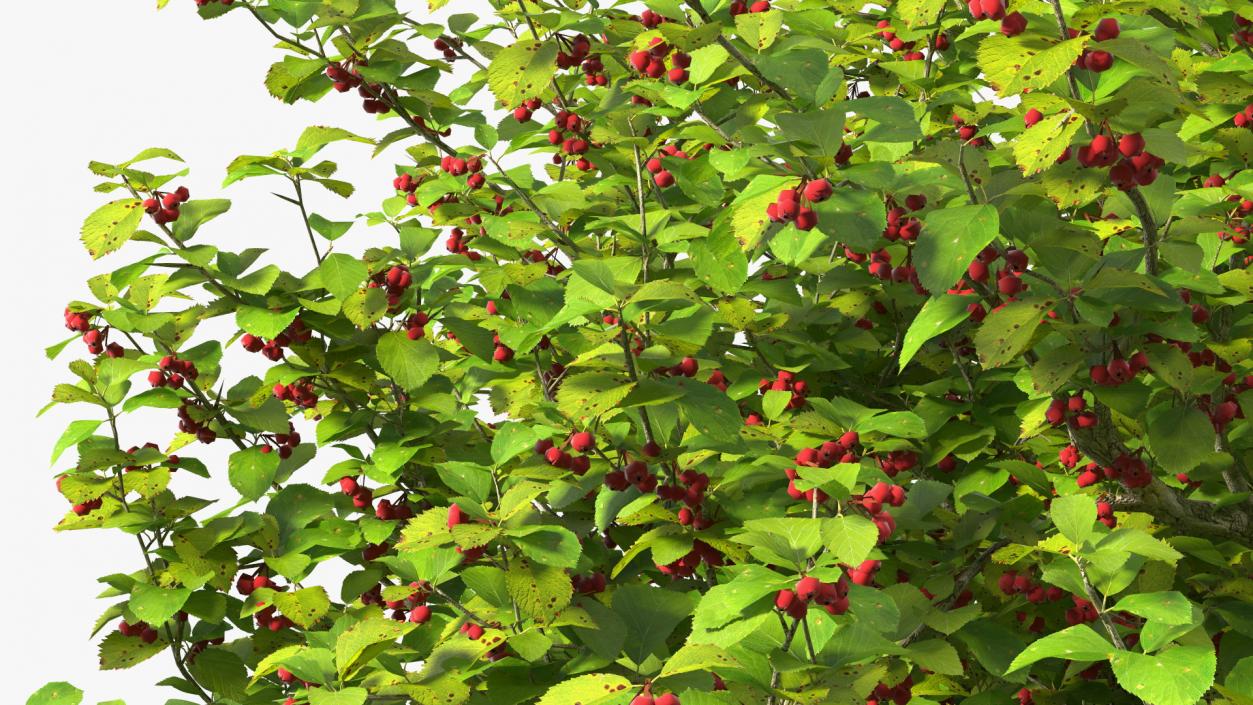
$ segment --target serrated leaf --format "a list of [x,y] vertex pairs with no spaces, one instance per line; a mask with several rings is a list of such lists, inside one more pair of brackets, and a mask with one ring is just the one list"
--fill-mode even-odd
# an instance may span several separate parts
[[1013,142],[1013,153],[1018,166],[1026,176],[1031,176],[1054,165],[1082,126],[1084,120],[1079,114],[1072,112],[1062,112],[1045,118],[1016,137]]
[[163,624],[182,608],[191,594],[190,589],[169,589],[137,582],[132,591],[128,604],[129,611],[142,621],[154,626]]
[[1067,539],[1076,544],[1081,544],[1092,534],[1097,516],[1097,509],[1095,501],[1087,495],[1069,495],[1052,499],[1050,507],[1050,516],[1054,524]]
[[78,705],[82,702],[83,692],[71,684],[64,682],[53,682],[47,684],[31,695],[26,701],[26,705]]
[[631,682],[622,676],[610,674],[589,674],[577,677],[552,687],[538,700],[537,705],[605,705],[620,700],[628,689],[632,687]]
[[387,296],[382,288],[366,288],[355,291],[347,297],[343,304],[343,313],[346,318],[360,329],[368,328],[378,321],[386,311],[388,306]]
[[127,669],[152,657],[164,650],[167,645],[161,637],[151,643],[146,643],[137,636],[125,636],[116,631],[109,634],[101,643],[99,649],[99,661],[101,670],[116,670]]
[[524,39],[498,52],[489,65],[487,71],[488,86],[500,104],[509,108],[517,107],[525,100],[540,96],[547,92],[555,71],[555,62],[558,50],[555,42]]
[[990,368],[1002,366],[1014,359],[1028,344],[1052,303],[1051,299],[1011,302],[987,316],[974,336],[974,343],[983,365]]
[[292,309],[288,311],[277,311],[251,306],[240,306],[236,313],[236,324],[247,333],[267,339],[273,339],[285,330],[295,319],[299,313],[299,309]]
[[1110,660],[1117,682],[1122,688],[1150,705],[1193,705],[1213,686],[1216,668],[1216,656],[1212,647],[1181,646],[1151,656],[1128,651],[1118,651]]
[[569,376],[562,384],[558,392],[556,401],[563,415],[582,426],[591,423],[594,419],[616,407],[636,385],[619,374],[606,372],[586,372]]
[[347,300],[353,293],[357,291],[368,274],[368,270],[364,262],[347,254],[339,253],[330,253],[323,259],[318,269],[323,286],[338,299]]
[[376,347],[376,354],[380,364],[388,375],[403,388],[411,391],[421,388],[439,368],[439,356],[434,346],[424,339],[411,340],[405,332],[395,331],[384,334],[379,340]]
[[273,604],[281,613],[302,628],[310,628],[329,613],[331,607],[331,603],[324,588],[319,585],[290,592],[281,592],[274,595]]
[[265,494],[274,480],[280,463],[278,452],[263,453],[260,445],[232,453],[228,460],[228,477],[231,484],[243,498],[251,501],[258,499]]
[[144,214],[141,201],[131,198],[111,202],[99,208],[87,217],[81,229],[80,237],[89,254],[94,260],[117,250],[129,240],[136,232]]
[[1092,661],[1105,659],[1115,652],[1116,648],[1089,626],[1085,624],[1070,627],[1036,640],[1014,658],[1007,671],[1012,672],[1030,665],[1045,658],[1061,658],[1078,661]]
[[561,569],[520,560],[512,561],[505,577],[506,590],[522,612],[540,622],[548,622],[569,605],[573,594],[573,589],[568,575]]
[[967,307],[973,298],[951,295],[940,295],[928,299],[910,324],[903,339],[899,364],[899,369],[904,369],[926,342],[950,330],[969,317]]
[[978,49],[978,62],[989,82],[1003,96],[1018,94],[1027,89],[1037,90],[1045,88],[1064,75],[1083,51],[1090,38],[1086,35],[1063,41],[1052,40],[1036,34],[1027,34],[1012,38],[999,35],[993,35],[983,40]]
[[272,65],[266,75],[265,85],[270,94],[286,103],[293,103],[298,98],[305,83],[317,79],[326,67],[326,61],[318,59],[305,59],[288,56]]
[[932,292],[939,293],[953,286],[963,277],[974,258],[997,237],[1000,226],[999,215],[995,207],[988,205],[970,205],[932,211],[924,217],[924,227],[914,248],[914,257],[920,282]]

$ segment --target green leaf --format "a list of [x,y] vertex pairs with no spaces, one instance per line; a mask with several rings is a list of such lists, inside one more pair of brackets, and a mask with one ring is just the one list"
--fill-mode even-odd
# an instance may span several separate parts
[[184,606],[191,594],[190,589],[168,589],[142,583],[136,583],[132,591],[128,604],[129,611],[141,620],[155,627],[165,623]]
[[366,689],[358,687],[352,687],[336,691],[325,688],[312,688],[308,690],[309,705],[363,705],[368,698],[369,693]]
[[896,96],[872,96],[849,101],[844,104],[847,109],[876,122],[866,133],[864,137],[865,141],[884,142],[910,142],[922,138],[919,120],[916,116],[913,106],[908,102]]
[[689,246],[689,253],[697,277],[718,294],[725,295],[737,293],[748,278],[748,264],[746,256],[731,232],[725,228],[714,228],[706,238],[692,241]]
[[335,661],[341,679],[353,673],[418,625],[377,617],[358,622],[339,634],[335,646]]
[[818,150],[805,150],[807,156],[818,157],[834,157],[843,145],[843,130],[845,115],[844,109],[825,109],[801,113],[781,113],[775,118],[783,134],[789,141],[798,142],[816,147]]
[[78,705],[82,702],[83,692],[69,683],[63,682],[53,682],[45,685],[27,699],[26,705]]
[[129,198],[111,202],[101,207],[88,216],[81,229],[81,239],[89,254],[94,260],[117,250],[129,240],[136,232],[144,214],[141,201]]
[[557,404],[562,413],[578,425],[584,426],[589,424],[599,416],[615,408],[636,385],[617,373],[601,372],[585,372],[569,376],[562,384],[557,395]]
[[330,253],[322,261],[318,269],[323,286],[338,299],[347,300],[353,293],[357,291],[368,274],[368,269],[362,261],[349,255],[341,253]]
[[743,423],[737,406],[727,395],[711,385],[699,381],[683,378],[675,379],[675,384],[684,390],[684,395],[677,402],[695,429],[715,443],[735,445],[739,443],[739,431]]
[[759,52],[771,46],[777,38],[782,27],[783,13],[774,9],[763,12],[741,14],[735,17],[736,30],[739,37],[755,50]]
[[56,443],[49,463],[54,465],[65,450],[92,436],[96,429],[102,424],[104,420],[80,420],[71,422]]
[[355,134],[345,129],[325,126],[309,126],[302,133],[297,141],[296,150],[303,152],[316,152],[326,145],[338,141],[350,141],[373,145],[373,140]]
[[167,646],[166,642],[161,638],[149,644],[145,643],[137,636],[127,637],[116,631],[109,634],[102,642],[99,649],[99,661],[101,670],[118,670],[130,668],[148,659],[164,650]]
[[713,644],[693,644],[689,643],[681,648],[668,659],[657,678],[662,678],[696,671],[705,672],[724,672],[728,670],[741,668],[739,662],[725,650]]
[[274,480],[280,463],[279,454],[275,452],[263,453],[260,445],[232,453],[228,460],[228,475],[230,483],[244,499],[251,501],[258,499],[265,494]]
[[332,606],[324,588],[319,585],[290,592],[281,592],[274,595],[273,604],[282,614],[290,619],[299,626],[306,629],[310,628],[329,613]]
[[577,677],[552,687],[538,700],[537,705],[607,705],[623,700],[626,692],[633,687],[630,681],[622,676],[610,674],[589,674]]
[[533,448],[539,437],[531,427],[522,423],[510,422],[498,426],[492,439],[491,454],[494,463],[499,466],[520,454]]
[[293,103],[302,96],[306,85],[314,81],[328,81],[322,74],[326,66],[326,61],[318,59],[304,59],[288,55],[283,60],[272,65],[265,78],[265,85],[270,94],[286,103]]
[[1031,176],[1054,165],[1079,131],[1084,121],[1080,114],[1072,112],[1061,112],[1043,119],[1019,135],[1013,142],[1013,154],[1020,168],[1026,176]]
[[1216,657],[1212,647],[1182,646],[1150,656],[1128,651],[1120,651],[1114,654],[1110,660],[1117,682],[1122,688],[1150,705],[1193,705],[1213,686],[1216,669]]
[[185,242],[193,237],[200,227],[205,223],[229,211],[232,201],[225,199],[201,199],[187,202],[180,207],[180,217],[171,227],[172,232],[178,241]]
[[860,516],[850,515],[828,519],[824,522],[822,530],[823,541],[830,552],[834,554],[839,562],[854,566],[860,565],[867,557],[878,541],[878,529],[870,520]]
[[988,205],[950,207],[932,211],[924,217],[924,226],[914,249],[914,259],[921,284],[934,293],[939,293],[955,285],[965,274],[972,261],[997,236],[1000,226],[999,216],[995,207]]
[[582,551],[578,537],[571,531],[562,527],[541,525],[523,527],[506,531],[506,535],[512,538],[526,556],[536,563],[561,568],[574,568],[577,564]]
[[1174,591],[1135,594],[1129,595],[1120,600],[1112,609],[1119,612],[1128,612],[1153,621],[1174,625],[1191,623],[1192,603],[1181,593]]
[[938,639],[931,639],[918,642],[910,646],[908,657],[920,667],[938,673],[949,675],[962,675],[965,671],[956,649],[945,641]]
[[1052,303],[1051,299],[1010,302],[987,316],[974,337],[974,343],[983,365],[990,368],[1007,364],[1026,348]]
[[439,357],[435,347],[424,339],[410,340],[406,332],[394,331],[383,335],[377,343],[376,352],[379,362],[388,376],[404,389],[412,391],[421,388],[439,368]]
[[1053,499],[1050,508],[1050,515],[1056,527],[1067,539],[1076,544],[1081,544],[1092,534],[1097,516],[1096,502],[1088,495],[1069,495]]
[[1172,474],[1192,470],[1214,449],[1216,434],[1212,424],[1204,413],[1191,407],[1164,406],[1149,410],[1147,426],[1147,439],[1158,464]]
[[991,85],[996,88],[1001,96],[1016,94],[1028,89],[1036,90],[1045,88],[1064,75],[1083,51],[1090,38],[1086,35],[1060,42],[1037,34],[1025,34],[1014,38],[997,35],[990,36],[981,42],[977,53],[979,64]]
[[488,86],[500,104],[507,108],[515,108],[525,100],[551,92],[550,83],[553,77],[558,49],[556,43],[531,39],[524,39],[498,52],[493,58],[487,69]]
[[1116,651],[1115,647],[1088,625],[1082,624],[1069,627],[1035,641],[1015,657],[1007,670],[1013,672],[1047,658],[1060,658],[1077,661],[1089,661],[1104,660]]
[[542,623],[549,621],[568,606],[573,594],[573,590],[569,576],[561,569],[539,564],[532,564],[527,561],[512,561],[505,577],[506,589],[523,614],[531,617]]
[[899,369],[904,369],[922,346],[928,341],[950,330],[968,318],[967,306],[972,302],[974,298],[951,295],[939,295],[928,299],[909,326],[903,339],[899,365]]
[[355,291],[345,299],[343,306],[343,313],[346,318],[360,329],[368,328],[379,320],[388,307],[387,296],[384,290],[380,288],[368,288]]
[[692,606],[683,594],[659,588],[635,584],[626,584],[614,591],[612,598],[612,609],[622,619],[627,629],[627,638],[624,647],[624,654],[636,664],[643,663],[649,656],[662,647],[673,631],[692,612]]
[[295,319],[299,313],[299,309],[294,309],[284,312],[279,312],[251,306],[240,306],[236,313],[236,324],[243,330],[253,335],[272,340],[285,330]]

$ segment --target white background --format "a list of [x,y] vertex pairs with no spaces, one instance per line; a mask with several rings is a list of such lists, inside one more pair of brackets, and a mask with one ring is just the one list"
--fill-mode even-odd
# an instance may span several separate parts
[[[128,705],[158,705],[179,693],[151,685],[174,672],[167,653],[128,671],[99,672],[96,666],[96,640],[87,638],[92,624],[109,602],[97,599],[100,575],[138,570],[142,565],[134,538],[116,531],[53,533],[68,504],[54,491],[49,453],[68,421],[91,414],[89,406],[57,407],[35,419],[56,383],[74,380],[64,365],[85,352],[76,341],[54,362],[44,358],[43,348],[69,337],[61,313],[71,299],[91,300],[84,280],[128,262],[126,251],[92,263],[77,238],[83,218],[110,197],[90,191],[98,180],[85,169],[89,159],[119,162],[152,145],[178,151],[192,171],[184,181],[195,197],[228,197],[235,207],[201,232],[224,250],[258,246],[272,248],[272,262],[304,272],[313,261],[293,207],[269,195],[286,183],[262,179],[219,188],[228,162],[238,154],[264,154],[293,145],[303,127],[313,124],[334,125],[377,138],[394,128],[362,112],[356,96],[332,94],[317,104],[284,105],[267,94],[262,82],[266,68],[281,55],[261,28],[242,10],[208,23],[196,17],[193,0],[173,0],[165,11],[156,13],[154,0],[77,1],[7,3],[1,28],[6,49],[4,108],[0,112],[5,157],[0,168],[0,199],[4,246],[0,282],[6,338],[0,345],[5,383],[3,432],[5,503],[0,518],[5,573],[0,579],[4,631],[0,641],[0,703],[18,705],[48,680],[68,680],[86,691],[85,703],[124,698]],[[357,185],[358,193],[346,201],[325,192],[312,192],[313,209],[335,221],[377,208],[391,194],[392,163],[403,156],[398,148],[371,162],[368,146],[344,144],[325,152],[341,165],[341,177]],[[173,415],[122,421],[123,444],[167,443],[174,429]],[[373,242],[392,242],[389,232],[358,224],[336,247],[357,253]],[[226,481],[179,477],[174,489],[206,497],[231,497]],[[419,19],[425,12],[422,0],[403,0],[398,4]],[[453,0],[458,13],[482,8],[482,0]],[[207,461],[226,454],[221,441],[208,453],[195,451]]]

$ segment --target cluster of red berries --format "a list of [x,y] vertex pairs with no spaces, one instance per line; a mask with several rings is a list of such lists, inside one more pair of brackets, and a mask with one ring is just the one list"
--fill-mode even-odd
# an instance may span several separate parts
[[544,103],[537,97],[533,97],[526,100],[520,105],[514,109],[513,114],[514,118],[520,123],[524,123],[530,121],[533,115],[534,111],[538,110]]
[[294,429],[294,425],[289,422],[289,428],[286,433],[272,434],[267,434],[263,436],[266,444],[261,446],[260,451],[265,454],[272,452],[277,447],[280,458],[285,459],[290,457],[295,447],[299,446],[301,442],[301,435]]
[[920,194],[912,194],[906,197],[904,207],[899,207],[891,197],[887,201],[886,225],[882,235],[887,241],[894,242],[898,240],[908,242],[915,241],[921,232],[922,222],[917,218],[909,216],[909,212],[916,212],[926,207],[927,201],[926,197]]
[[1113,139],[1103,134],[1096,135],[1088,145],[1079,148],[1078,159],[1082,166],[1101,168],[1111,166],[1110,173],[1111,182],[1124,191],[1140,186],[1150,185],[1156,180],[1159,170],[1165,164],[1164,160],[1144,150],[1145,140],[1139,133],[1124,135],[1115,143]]
[[1240,112],[1233,117],[1233,124],[1237,127],[1243,128],[1246,127],[1253,128],[1253,104],[1249,104]]
[[617,470],[607,473],[604,479],[605,485],[614,491],[625,491],[628,487],[634,485],[641,493],[650,493],[656,491],[658,484],[658,479],[651,471],[647,463],[642,460],[637,459],[627,463],[621,470]]
[[341,492],[352,499],[353,506],[357,509],[365,511],[373,508],[373,494],[371,490],[352,476],[344,476],[337,481]]
[[467,159],[446,155],[441,160],[441,169],[448,174],[455,176],[461,176],[469,173],[466,183],[470,189],[475,190],[482,188],[486,182],[482,173],[483,167],[482,157],[476,155]]
[[396,177],[393,181],[393,188],[400,193],[405,194],[408,205],[412,206],[416,206],[418,202],[416,194],[417,189],[425,179],[425,175],[421,174],[415,177],[407,172]]
[[558,41],[568,46],[559,51],[556,58],[556,64],[559,69],[565,69],[580,66],[585,75],[585,81],[588,86],[604,86],[608,84],[608,78],[604,72],[604,65],[598,56],[590,56],[591,42],[587,35],[580,34],[572,39],[568,39],[562,35],[558,35]]
[[1231,422],[1237,418],[1244,418],[1244,413],[1234,394],[1228,394],[1224,401],[1215,404],[1208,394],[1197,400],[1202,410],[1206,412],[1217,433],[1222,433]]
[[[872,252],[868,255],[855,252],[846,247],[844,253],[846,258],[855,263],[867,263],[867,272],[872,276],[885,282],[904,283],[908,282],[913,285],[920,294],[925,294],[926,290],[922,287],[917,275],[916,268],[911,264],[912,250],[908,251],[906,262],[895,267],[891,266],[892,254],[883,248]],[[869,330],[873,326],[868,318],[858,321],[858,326]],[[881,311],[879,306],[875,306],[876,312],[883,314],[886,310],[885,306]]]
[[703,563],[714,568],[724,565],[725,557],[722,552],[700,539],[696,539],[693,544],[693,549],[682,557],[668,564],[655,566],[664,575],[679,578],[687,578],[693,576]]
[[[211,418],[212,414],[194,401],[185,398],[177,413],[179,420],[178,428],[182,432],[196,435],[198,441],[204,444],[211,444],[217,439],[217,433],[204,422],[197,419],[196,416]],[[197,409],[194,416],[191,410],[192,406]]]
[[1095,463],[1089,463],[1077,478],[1077,485],[1082,488],[1094,485],[1102,479],[1119,481],[1129,489],[1141,488],[1151,483],[1152,477],[1145,462],[1137,457],[1124,453],[1119,455],[1111,466],[1102,467]]
[[[628,57],[629,63],[641,75],[654,79],[659,79],[664,75],[671,83],[678,84],[685,83],[689,77],[688,69],[691,62],[690,55],[676,50],[672,52],[672,48],[662,38],[655,37],[650,40],[648,49],[634,51]],[[668,56],[671,67],[667,71],[665,63]]]
[[881,567],[880,561],[871,559],[867,559],[855,568],[847,569],[847,574],[850,581],[857,585],[865,587],[872,586]]
[[580,575],[575,575],[571,576],[572,587],[575,593],[582,595],[590,595],[603,593],[607,586],[607,580],[605,575],[601,572],[596,572],[586,576]]
[[541,455],[550,466],[571,471],[575,475],[580,476],[585,475],[590,468],[591,457],[587,454],[594,451],[595,444],[593,435],[584,431],[570,435],[568,442],[571,448],[582,454],[577,456],[567,453],[563,448],[558,446],[550,439],[544,439],[536,442],[534,449],[537,455]]
[[1117,520],[1115,516],[1112,504],[1106,501],[1097,501],[1097,520],[1110,529],[1114,529],[1117,525]]
[[1140,372],[1149,368],[1149,362],[1147,356],[1141,351],[1128,358],[1117,355],[1104,365],[1098,364],[1090,367],[1089,376],[1093,383],[1104,386],[1119,386],[1130,381]]
[[[257,590],[265,588],[277,591],[285,591],[286,587],[276,583],[268,576],[259,570],[252,575],[242,574],[237,578],[236,589],[242,596],[248,596]],[[278,616],[274,606],[268,606],[254,614],[257,625],[275,632],[295,626],[293,622],[285,616]]]
[[731,16],[735,17],[742,14],[761,13],[769,11],[771,7],[769,0],[756,0],[750,3],[748,0],[733,0],[730,6],[729,11]]
[[850,588],[847,576],[842,575],[835,583],[826,583],[812,576],[806,576],[799,579],[793,589],[782,589],[776,594],[775,607],[795,619],[803,619],[811,604],[823,607],[830,615],[843,615],[849,610],[848,592]]
[[[1113,65],[1114,58],[1109,52],[1102,50],[1093,50],[1085,49],[1075,62],[1074,66],[1098,73],[1106,71]],[[1120,25],[1114,18],[1105,18],[1099,21],[1093,33],[1093,38],[1098,42],[1115,39],[1120,35]],[[1080,33],[1077,29],[1071,28],[1069,32],[1071,38],[1078,37]]]
[[1080,428],[1088,428],[1095,427],[1098,423],[1098,417],[1091,411],[1087,409],[1087,403],[1082,394],[1076,394],[1068,398],[1058,397],[1053,399],[1045,413],[1045,420],[1055,427],[1067,422]]
[[425,312],[419,311],[408,316],[405,322],[407,337],[412,340],[417,340],[425,337],[425,326],[429,324],[430,320],[429,316]]
[[378,601],[383,603],[388,609],[392,610],[392,618],[397,621],[405,621],[416,624],[424,624],[429,621],[432,615],[432,610],[427,603],[430,592],[430,584],[425,581],[414,581],[409,583],[410,593],[407,597],[397,600],[383,600],[380,587],[377,596]]
[[199,374],[195,364],[189,360],[181,360],[173,355],[168,355],[159,360],[158,369],[151,371],[148,376],[148,381],[152,387],[169,387],[173,389],[181,389],[185,380],[195,381]]
[[661,154],[647,160],[645,167],[653,176],[654,183],[661,188],[667,188],[675,184],[675,178],[672,173],[664,168],[662,161],[662,155],[686,160],[691,158],[686,152],[671,144],[661,147]]
[[453,227],[445,243],[446,249],[453,254],[460,254],[464,255],[472,261],[477,261],[481,259],[482,255],[478,252],[469,249],[468,242],[473,236],[467,236],[463,229],[459,227]]
[[879,683],[867,698],[866,705],[886,705],[889,701],[895,705],[906,705],[912,698],[912,677],[907,675],[904,680],[894,686],[890,686],[885,683]]
[[896,450],[877,457],[877,461],[881,470],[890,477],[894,477],[898,474],[912,469],[917,466],[919,458],[916,452],[908,450]]
[[463,43],[460,39],[453,37],[439,37],[434,40],[433,45],[436,50],[441,52],[446,60],[452,61],[459,57],[454,47],[460,48]]
[[157,630],[146,623],[141,621],[133,624],[123,621],[119,623],[117,631],[124,636],[129,637],[137,637],[147,644],[155,643],[159,636]]
[[[1005,266],[996,273],[997,292],[1010,298],[1015,296],[1027,288],[1021,276],[1029,266],[1029,256],[1023,251],[1015,248],[1008,248],[1005,253]],[[989,265],[1000,258],[1000,253],[996,248],[989,246],[982,251],[968,267],[967,277],[974,282],[985,283],[989,278]]]
[[585,156],[593,147],[587,136],[592,124],[569,110],[562,109],[554,116],[554,126],[549,130],[548,140],[551,145],[558,146],[559,150],[553,157],[553,164],[563,164],[568,158],[575,157],[574,165],[578,170],[586,172],[595,169],[595,165]]
[[184,186],[180,186],[175,191],[166,193],[154,192],[153,196],[143,200],[143,207],[146,213],[152,216],[154,221],[159,225],[164,225],[177,221],[180,216],[180,206],[190,198],[189,190]]
[[656,490],[657,495],[664,501],[681,501],[686,505],[677,511],[677,521],[682,526],[691,526],[697,530],[705,530],[714,524],[713,520],[702,514],[702,505],[705,498],[704,492],[709,487],[710,479],[707,474],[688,469],[678,475],[679,485],[660,485]]
[[1011,570],[1002,574],[998,580],[998,587],[1002,593],[1008,596],[1019,594],[1025,596],[1028,601],[1033,604],[1040,604],[1046,601],[1057,601],[1065,597],[1065,592],[1056,586],[1045,586],[1037,582],[1029,575]]
[[976,125],[966,123],[964,119],[958,115],[954,114],[951,119],[959,138],[962,142],[974,147],[982,147],[985,143],[985,139],[978,136],[980,128]]
[[[366,84],[356,66],[350,69],[339,63],[331,62],[325,71],[325,75],[333,81],[333,89],[343,94],[353,88],[357,88],[358,94],[363,100],[362,107],[365,112],[371,114],[386,114],[391,110],[391,106],[383,99],[383,88],[381,84]],[[357,65],[366,65],[365,60],[357,60]]]
[[1078,464],[1082,457],[1080,452],[1077,447],[1072,444],[1068,444],[1059,451],[1059,461],[1066,469],[1073,469]]
[[386,290],[389,310],[395,310],[400,306],[402,298],[407,290],[412,284],[412,278],[407,265],[395,265],[384,271],[380,271],[373,274],[367,284],[367,288],[382,288]]
[[318,401],[318,395],[314,389],[312,381],[305,379],[288,384],[276,383],[273,389],[273,396],[281,401],[290,401],[300,407],[307,408],[314,408]]
[[[451,504],[449,508],[447,519],[447,526],[450,531],[456,526],[463,524],[470,523],[471,521],[457,504]],[[455,550],[462,555],[463,563],[467,564],[472,563],[480,558],[486,550],[487,546],[483,545],[466,548],[459,546]]]
[[794,373],[784,370],[778,370],[775,379],[763,378],[759,381],[758,390],[760,394],[764,394],[768,391],[792,391],[792,396],[787,405],[787,409],[798,409],[804,406],[809,389],[808,384],[805,380],[797,379]]
[[885,41],[890,52],[905,52],[900,58],[905,61],[913,61],[925,59],[925,55],[914,48],[917,42],[907,42],[898,37],[893,30],[889,19],[881,19],[876,26],[879,30],[878,34]]
[[[828,468],[840,463],[857,463],[860,459],[855,451],[860,441],[859,436],[856,432],[850,431],[843,434],[838,440],[826,441],[816,448],[802,448],[793,459],[796,465],[802,467],[811,467]],[[803,491],[796,487],[795,481],[800,477],[795,468],[786,468],[785,473],[789,480],[787,490],[788,496],[797,501],[804,500],[811,503],[816,500],[820,503],[827,501],[828,497],[819,487]]]
[[638,16],[632,16],[631,19],[639,22],[647,29],[653,29],[671,20],[650,9],[646,9]]
[[[720,370],[714,370],[705,381],[707,383],[725,393],[729,387],[729,383],[724,373]],[[752,426],[757,424],[748,424]]]
[[967,4],[968,10],[973,18],[977,20],[989,19],[994,20],[1002,20],[1005,16],[1005,9],[1003,0],[968,0]]
[[860,498],[854,497],[868,514],[878,530],[878,541],[881,545],[894,533],[896,526],[894,518],[886,509],[885,505],[898,508],[903,505],[906,498],[906,492],[903,486],[893,485],[880,481],[866,491]]
[[[90,354],[97,355],[103,353],[107,354],[111,358],[116,358],[121,357],[124,353],[123,348],[117,343],[111,343],[107,340],[109,328],[101,329],[96,329],[88,328],[82,336],[82,339]],[[71,324],[67,319],[67,326]]]
[[1073,626],[1084,623],[1096,622],[1099,618],[1099,613],[1094,604],[1087,600],[1076,595],[1072,595],[1073,607],[1066,610],[1065,615],[1065,619],[1068,625]]
[[766,213],[771,222],[792,222],[800,230],[812,230],[818,223],[817,213],[807,205],[827,200],[832,194],[833,190],[830,182],[825,179],[817,179],[803,184],[800,188],[781,189],[775,202],[767,206]]
[[646,686],[643,692],[636,696],[631,700],[630,705],[682,705],[679,697],[673,693],[669,693],[653,696],[648,686]]
[[271,340],[267,341],[260,337],[250,334],[243,335],[240,340],[242,348],[250,352],[263,354],[267,359],[276,362],[283,359],[285,354],[284,350],[294,344],[302,344],[308,342],[312,336],[312,331],[300,318],[296,318],[287,328]]

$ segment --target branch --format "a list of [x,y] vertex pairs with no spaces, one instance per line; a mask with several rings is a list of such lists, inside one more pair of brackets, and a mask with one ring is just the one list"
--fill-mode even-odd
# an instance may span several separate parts
[[1134,187],[1126,192],[1129,199],[1135,208],[1141,224],[1145,249],[1145,268],[1148,275],[1155,276],[1158,272],[1158,228],[1149,206],[1139,189]]
[[[784,88],[765,76],[746,55],[742,52],[731,42],[719,33],[716,41],[739,63],[763,84],[794,107],[793,99]],[[706,23],[711,22],[711,18],[701,5],[699,0],[686,0],[686,4]]]
[[1104,601],[1091,583],[1084,564],[1080,557],[1072,555],[1081,577],[1084,588],[1088,599],[1097,610],[1099,619],[1114,645],[1120,650],[1126,650],[1126,645],[1104,607]]
[[[976,555],[971,561],[955,578],[952,594],[937,605],[937,610],[946,611],[952,607],[973,580],[981,571],[993,554],[1010,543],[1009,539],[1005,538],[997,541]],[[907,647],[926,629],[926,624],[920,624],[900,642],[900,646]]]

